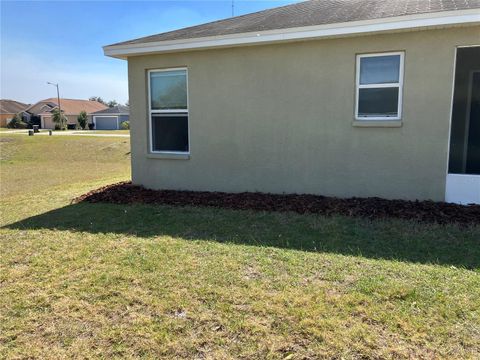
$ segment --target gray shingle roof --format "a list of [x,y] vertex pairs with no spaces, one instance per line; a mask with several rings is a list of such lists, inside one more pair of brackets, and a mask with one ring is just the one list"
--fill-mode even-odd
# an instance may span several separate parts
[[93,114],[129,114],[129,107],[122,105],[117,105],[113,107],[112,107],[102,110],[91,113]]
[[480,0],[312,0],[253,13],[172,31],[119,43],[112,45],[123,45],[187,39],[252,32],[310,26],[366,20],[445,11],[480,9]]

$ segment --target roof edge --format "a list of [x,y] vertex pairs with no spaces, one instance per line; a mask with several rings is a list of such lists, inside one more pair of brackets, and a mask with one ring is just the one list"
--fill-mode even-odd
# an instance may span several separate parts
[[364,34],[398,31],[410,29],[423,29],[435,27],[442,27],[471,24],[480,24],[480,13],[478,9],[468,9],[466,10],[446,11],[366,20],[302,27],[290,28],[257,32],[241,33],[217,36],[155,42],[103,46],[104,55],[122,59],[126,59],[130,56],[142,55],[154,53],[166,53],[214,48],[264,44],[288,41],[296,41],[310,39],[316,39],[332,37],[345,37]]
[[88,114],[93,116],[104,115],[110,115],[114,116],[121,115],[131,115],[128,113],[121,113],[113,112],[109,113],[103,112],[95,112]]

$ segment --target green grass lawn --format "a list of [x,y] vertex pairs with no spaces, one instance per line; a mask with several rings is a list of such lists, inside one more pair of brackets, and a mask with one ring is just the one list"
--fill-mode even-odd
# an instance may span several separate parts
[[[130,130],[66,130],[66,132],[70,132],[74,131],[80,134],[101,134],[122,135],[128,135],[130,134]],[[0,134],[7,134],[13,132],[17,132],[28,134],[28,129],[16,129],[0,128]],[[60,134],[64,131],[58,130],[53,130],[53,134]],[[40,129],[40,132],[47,132],[50,130],[44,129]]]
[[431,358],[459,359],[480,357],[480,227],[465,228],[422,224],[397,220],[377,221],[339,217],[326,218],[322,216],[141,205],[71,204],[71,199],[93,188],[129,178],[129,139],[80,137],[31,137],[2,134],[0,138],[1,163],[0,358],[105,358],[120,357],[208,359]]

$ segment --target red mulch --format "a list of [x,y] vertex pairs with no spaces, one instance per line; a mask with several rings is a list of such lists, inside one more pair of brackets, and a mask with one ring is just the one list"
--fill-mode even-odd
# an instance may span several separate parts
[[303,195],[291,194],[285,195],[258,193],[231,193],[163,190],[150,190],[127,182],[123,182],[96,189],[73,200],[76,202],[131,204],[135,203],[150,204],[159,204],[177,206],[202,206],[240,210],[272,211],[321,214],[326,216],[333,215],[355,216],[373,219],[396,218],[443,224],[454,223],[469,225],[480,224],[480,205],[470,205],[466,206],[440,202],[426,201],[389,200],[378,198],[354,198],[344,199],[314,195]]

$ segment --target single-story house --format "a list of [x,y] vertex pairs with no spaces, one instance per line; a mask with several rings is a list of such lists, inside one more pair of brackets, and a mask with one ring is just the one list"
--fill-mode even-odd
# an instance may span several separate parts
[[[67,118],[67,125],[73,126],[77,124],[77,118],[82,111],[86,112],[88,116],[88,121],[90,124],[93,120],[91,114],[97,111],[106,109],[109,107],[97,101],[77,99],[66,99],[60,98],[60,107],[62,112]],[[55,125],[52,119],[52,111],[58,108],[58,102],[57,98],[49,98],[38,102],[29,107],[27,111],[33,115],[40,117],[41,128],[50,129],[54,129]]]
[[480,204],[480,0],[354,0],[350,1],[312,0],[115,44],[104,47],[105,55],[128,60],[130,110],[136,121],[131,124],[132,166],[132,182],[154,189],[178,189],[234,192],[253,191],[276,193],[307,193],[341,197],[371,197],[417,199]]
[[7,125],[13,118],[16,114],[20,114],[24,121],[29,121],[29,115],[26,111],[30,104],[27,104],[13,100],[1,99],[0,102],[0,127],[6,127]]
[[120,129],[120,124],[125,121],[129,121],[129,110],[128,106],[121,105],[117,105],[112,107],[97,111],[92,113],[92,121],[96,130],[116,130]]

